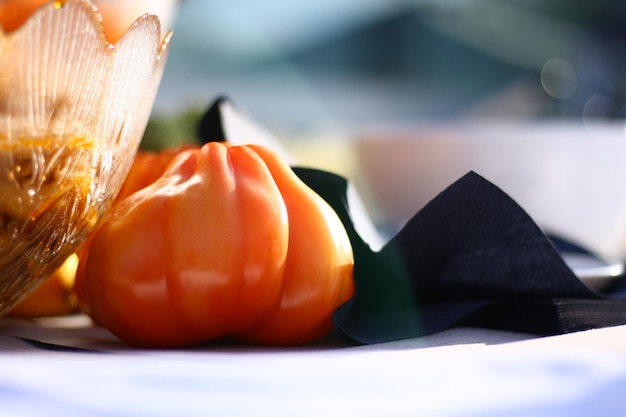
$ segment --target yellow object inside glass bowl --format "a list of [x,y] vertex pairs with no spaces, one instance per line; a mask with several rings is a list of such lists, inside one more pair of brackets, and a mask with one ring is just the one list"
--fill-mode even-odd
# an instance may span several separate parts
[[10,33],[0,32],[0,317],[61,265],[66,258],[78,248],[110,206],[130,168],[148,119],[163,70],[170,34],[162,38],[159,18],[147,14],[137,20],[113,47],[104,36],[99,13],[90,0],[68,0],[47,3],[26,20],[24,24]]

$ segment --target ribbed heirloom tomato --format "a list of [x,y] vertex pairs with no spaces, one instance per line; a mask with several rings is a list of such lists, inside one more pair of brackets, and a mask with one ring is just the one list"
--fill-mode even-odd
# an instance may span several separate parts
[[259,146],[230,146],[219,143],[208,143],[200,148],[182,151],[159,180],[116,204],[94,236],[82,261],[84,287],[79,295],[94,318],[122,339],[137,346],[162,347],[186,346],[220,338],[227,338],[261,344],[286,345],[305,343],[320,337],[331,329],[333,311],[353,295],[353,254],[347,234],[336,214],[326,202],[297,178],[290,168],[271,151]]
[[135,157],[130,170],[113,204],[115,205],[130,195],[150,185],[160,178],[166,170],[171,162],[183,151],[188,150],[195,149],[195,145],[182,145],[184,146],[163,149],[159,151],[150,151],[139,149]]
[[[77,254],[72,254],[65,262],[53,275],[8,313],[9,316],[28,317],[63,315],[76,311],[78,302],[81,309],[88,313],[90,309],[82,303],[83,299],[76,296],[76,292],[80,293],[83,289],[83,271],[84,263],[80,264],[81,268],[77,271],[78,258]],[[114,203],[116,204],[135,192],[151,184],[161,176],[171,162],[181,151],[192,148],[192,145],[165,149],[158,152],[139,150],[135,157],[133,164]],[[86,241],[78,252],[83,256],[89,250],[90,242]]]

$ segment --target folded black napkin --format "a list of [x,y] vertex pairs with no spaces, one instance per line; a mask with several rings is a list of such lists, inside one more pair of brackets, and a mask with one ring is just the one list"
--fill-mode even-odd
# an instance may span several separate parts
[[[626,299],[595,292],[583,284],[567,265],[553,242],[515,201],[488,180],[473,172],[469,172],[452,184],[420,210],[378,251],[373,251],[356,230],[348,191],[350,184],[347,179],[329,172],[309,168],[293,167],[296,174],[327,201],[337,212],[349,234],[355,255],[354,275],[356,290],[354,297],[336,311],[334,320],[337,330],[354,343],[369,344],[435,333],[457,325],[473,326],[546,335],[558,334],[598,327],[626,324]],[[209,109],[199,126],[199,134],[203,141],[254,141],[253,138],[232,138],[229,127],[234,123],[253,124],[241,114],[235,121],[230,111],[228,123],[224,123],[223,106],[231,104],[221,97]]]

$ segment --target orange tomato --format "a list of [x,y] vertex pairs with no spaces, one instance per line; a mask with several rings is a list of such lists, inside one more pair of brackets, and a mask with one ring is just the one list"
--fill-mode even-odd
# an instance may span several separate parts
[[297,178],[288,166],[269,150],[256,146],[230,146],[219,143],[208,143],[201,148],[181,152],[160,179],[116,204],[94,236],[84,260],[84,290],[81,296],[95,319],[122,339],[137,346],[160,347],[186,346],[220,338],[228,338],[254,343],[281,345],[301,344],[317,339],[331,329],[333,311],[353,295],[353,254],[347,234],[339,218],[326,202]]
[[[112,205],[114,206],[132,194],[146,187],[154,182],[163,175],[169,165],[178,154],[185,150],[194,148],[194,145],[184,145],[180,147],[164,149],[158,152],[142,150],[140,149],[137,153],[127,176],[115,200]],[[74,285],[74,291],[78,296],[78,306],[81,311],[91,316],[91,312],[89,307],[85,302],[84,272],[85,262],[80,262],[77,269]],[[77,253],[81,259],[86,257],[90,247],[93,237],[93,233],[83,244]]]
[[78,262],[78,258],[76,254],[72,254],[65,261],[51,276],[19,303],[8,312],[7,316],[13,317],[32,318],[48,316],[58,316],[65,315],[77,312],[77,303],[76,296],[73,290]]
[[102,18],[105,33],[110,43],[115,44],[125,33],[135,20],[147,12],[147,10],[141,8],[146,6],[142,3],[135,0],[115,1],[104,1],[92,0],[97,7]]
[[171,162],[183,151],[189,149],[193,149],[195,145],[182,145],[184,146],[173,148],[167,148],[157,152],[152,151],[140,150],[137,152],[130,170],[116,198],[114,204],[118,203],[133,193],[142,189],[156,181],[164,173]]
[[48,2],[48,0],[2,0],[0,3],[0,22],[5,32],[10,32],[15,30],[21,26],[37,9]]
[[[104,32],[109,42],[114,44],[121,38],[133,22],[143,14],[132,2],[109,1],[99,2],[96,0],[92,1],[96,6],[102,18]],[[0,24],[5,32],[10,32],[15,30],[22,26],[26,21],[37,9],[53,0],[0,0]],[[64,0],[57,0],[57,3],[61,5]]]
[[[72,254],[58,270],[47,280],[31,293],[8,313],[8,316],[31,318],[46,316],[55,316],[73,313],[80,309],[88,313],[87,307],[81,304],[77,305],[76,293],[83,290],[83,269],[76,270],[79,263],[77,254]],[[137,191],[149,185],[159,178],[165,171],[170,162],[184,149],[191,149],[191,145],[178,148],[165,149],[159,152],[138,151],[128,175],[114,203],[115,204]],[[89,249],[89,240],[82,245],[78,252],[83,257]]]

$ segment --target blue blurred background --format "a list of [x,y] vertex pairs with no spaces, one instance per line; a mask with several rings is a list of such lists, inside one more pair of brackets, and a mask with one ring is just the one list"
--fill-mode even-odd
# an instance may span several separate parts
[[267,125],[303,129],[327,126],[347,128],[377,123],[478,118],[518,119],[614,119],[623,117],[626,104],[625,50],[626,42],[626,2],[603,0],[586,1],[580,0],[314,0],[293,1],[287,0],[183,0],[179,11],[171,53],[155,109],[155,113],[172,113],[190,107],[206,107],[217,95],[227,95]]

